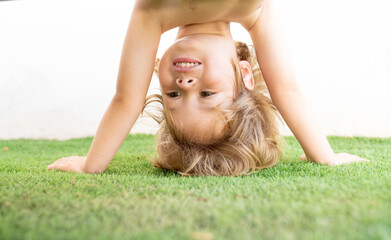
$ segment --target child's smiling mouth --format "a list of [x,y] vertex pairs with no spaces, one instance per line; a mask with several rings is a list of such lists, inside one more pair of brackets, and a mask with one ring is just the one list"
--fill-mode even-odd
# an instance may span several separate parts
[[174,59],[173,63],[173,67],[176,71],[181,72],[186,72],[190,71],[199,66],[202,64],[201,62],[195,59],[182,57]]

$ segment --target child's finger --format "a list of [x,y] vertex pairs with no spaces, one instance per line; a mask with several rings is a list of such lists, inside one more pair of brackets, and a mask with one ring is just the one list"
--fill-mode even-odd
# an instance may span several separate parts
[[46,170],[47,168],[47,170],[56,169],[57,166],[62,166],[66,164],[66,162],[59,162],[57,161],[47,166]]
[[53,164],[49,164],[46,168],[48,170],[52,169],[55,164],[56,163],[51,163]]
[[361,158],[360,158],[356,161],[360,161],[369,162],[369,160]]
[[49,167],[48,165],[46,169],[48,170],[52,170],[55,169],[55,165],[49,165]]
[[363,161],[369,161],[358,156],[353,155],[349,155],[352,156],[352,161],[356,162]]
[[60,159],[58,160],[57,160],[48,165],[48,168],[50,166],[58,163]]
[[300,157],[301,160],[306,161],[307,159],[306,160],[306,155],[304,154],[303,153]]
[[52,171],[53,170],[65,171],[67,166],[68,165],[56,165],[52,167]]
[[59,166],[55,169],[58,170],[66,172],[69,172],[74,171],[72,166],[70,165],[63,165]]
[[68,159],[62,158],[57,160],[53,163],[61,163],[68,162]]

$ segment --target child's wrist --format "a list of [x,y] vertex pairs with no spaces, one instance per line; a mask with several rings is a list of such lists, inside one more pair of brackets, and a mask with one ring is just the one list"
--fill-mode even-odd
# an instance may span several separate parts
[[329,153],[315,159],[313,157],[311,160],[312,162],[325,165],[332,165],[334,157],[334,152],[330,152],[332,153]]
[[87,157],[83,157],[85,158],[81,161],[81,163],[80,167],[82,172],[85,173],[87,173],[86,168],[86,163]]

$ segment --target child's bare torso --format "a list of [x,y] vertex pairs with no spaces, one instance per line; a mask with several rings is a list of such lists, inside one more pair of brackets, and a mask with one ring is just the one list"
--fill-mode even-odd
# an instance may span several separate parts
[[151,10],[155,14],[159,15],[161,20],[163,30],[165,31],[180,26],[197,23],[203,23],[219,21],[232,22],[237,22],[241,24],[246,28],[249,29],[258,16],[263,4],[266,0],[140,0],[143,8]]

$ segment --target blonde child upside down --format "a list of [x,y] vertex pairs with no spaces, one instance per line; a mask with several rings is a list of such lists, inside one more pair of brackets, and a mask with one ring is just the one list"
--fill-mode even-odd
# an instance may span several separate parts
[[[75,156],[59,159],[46,168],[50,170],[71,171],[85,173],[99,173],[104,171],[122,144],[140,113],[145,112],[153,117],[161,125],[156,137],[158,157],[150,160],[155,167],[170,169],[186,176],[234,176],[250,174],[260,169],[273,166],[281,157],[281,140],[278,129],[279,114],[284,119],[304,150],[302,160],[328,165],[335,165],[368,160],[346,153],[334,153],[330,146],[305,98],[298,87],[283,36],[280,32],[277,14],[272,0],[250,0],[243,4],[238,0],[219,1],[187,0],[182,1],[172,0],[149,1],[136,0],[124,43],[118,75],[116,92],[102,119],[87,156],[83,157]],[[161,35],[165,32],[178,26],[178,32],[175,42],[169,47],[160,60],[156,62],[156,55]],[[230,22],[240,23],[250,34],[253,44],[252,48],[241,42],[234,41],[230,31]],[[161,95],[146,96],[154,69],[160,79]],[[161,112],[157,115],[146,110],[146,106],[154,101],[161,104]]]

